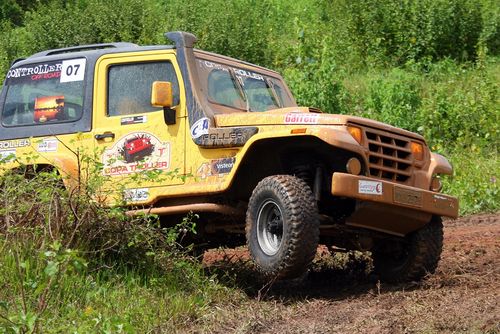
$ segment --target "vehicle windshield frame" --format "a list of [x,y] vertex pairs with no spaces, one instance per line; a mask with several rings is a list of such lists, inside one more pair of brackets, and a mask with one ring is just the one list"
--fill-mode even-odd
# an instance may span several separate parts
[[[265,111],[289,107],[296,107],[297,105],[291,93],[283,79],[278,73],[255,65],[238,61],[227,57],[197,52],[195,56],[199,83],[206,98],[206,100],[211,106],[215,113],[248,112],[267,112]],[[214,88],[216,85],[210,80],[216,80],[210,76],[218,76],[219,83],[219,87]],[[228,92],[226,99],[214,96],[215,93],[220,94],[224,92]],[[259,107],[257,98],[261,99]],[[223,89],[219,88],[224,85]]]

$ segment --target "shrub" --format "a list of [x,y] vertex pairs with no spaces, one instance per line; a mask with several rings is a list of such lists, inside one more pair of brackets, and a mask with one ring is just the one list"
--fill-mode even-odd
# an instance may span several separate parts
[[421,86],[419,76],[409,72],[399,69],[393,69],[389,73],[372,77],[368,80],[366,100],[364,102],[364,116],[382,121],[415,132],[419,129],[421,122],[419,114],[419,110],[422,102]]
[[498,188],[498,182],[500,166],[500,160],[496,153],[482,154],[479,152],[465,149],[463,150],[457,150],[449,156],[454,168],[454,176],[451,178],[446,178],[444,182],[444,191],[460,198],[460,214],[465,215],[482,212],[497,212],[500,208],[500,192]]
[[481,3],[464,0],[442,1],[429,0],[415,1],[384,0],[352,1],[341,0],[332,2],[328,1],[321,1],[321,8],[327,14],[326,27],[338,36],[338,47],[346,51],[346,56],[356,62],[363,62],[366,66],[379,65],[400,65],[412,61],[433,61],[448,57],[460,60],[472,60],[477,56],[476,47],[482,30]]
[[[500,131],[498,119],[498,103],[500,95],[500,87],[497,76],[498,64],[484,68],[477,69],[454,65],[451,70],[444,71],[438,79],[425,85],[421,112],[421,126],[420,130],[438,150],[448,148],[451,144],[460,148],[482,148],[498,152],[498,144],[500,140]],[[428,76],[432,78],[432,73]]]
[[[109,196],[110,189],[103,188],[103,177],[100,172],[101,164],[92,157],[80,156],[80,164],[86,173],[70,180],[49,169],[34,166],[22,166],[1,175],[0,244],[0,332],[17,332],[118,331],[133,332],[135,328],[150,329],[161,321],[194,315],[218,295],[218,286],[204,275],[200,265],[194,262],[177,243],[180,238],[194,229],[193,220],[188,217],[176,226],[162,228],[155,216],[128,217],[123,208],[108,206],[98,199]],[[135,292],[135,301],[127,295]],[[161,309],[164,314],[158,318],[157,311]],[[162,301],[166,295],[170,297],[167,303]],[[63,182],[74,185],[67,189]],[[154,286],[158,293],[148,291]],[[105,296],[102,289],[112,295]],[[143,323],[145,316],[150,320]]]

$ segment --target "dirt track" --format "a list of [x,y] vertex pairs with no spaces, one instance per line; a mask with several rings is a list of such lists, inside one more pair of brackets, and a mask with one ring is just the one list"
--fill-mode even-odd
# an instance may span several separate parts
[[[210,254],[204,256],[212,257],[210,266],[222,280],[229,275],[228,282],[245,291],[250,298],[243,298],[230,305],[215,305],[204,318],[185,331],[200,333],[408,333],[500,333],[500,214],[468,216],[454,221],[445,222],[445,235],[444,250],[440,264],[436,273],[420,284],[392,285],[380,284],[369,272],[369,262],[362,256],[347,255],[333,261],[331,256],[319,256],[308,278],[299,286],[275,286],[270,289],[257,284],[244,252],[227,251],[225,256]],[[235,254],[242,257],[235,262]],[[214,257],[223,260],[213,262]]]

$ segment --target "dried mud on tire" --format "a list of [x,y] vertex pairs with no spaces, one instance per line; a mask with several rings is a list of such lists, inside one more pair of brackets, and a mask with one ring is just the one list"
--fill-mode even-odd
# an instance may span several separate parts
[[[217,305],[191,327],[185,328],[185,332],[210,333],[422,333],[500,333],[500,213],[463,217],[454,221],[444,220],[444,247],[441,260],[435,274],[428,277],[421,283],[393,285],[378,282],[371,274],[363,275],[363,262],[356,258],[353,263],[361,268],[334,270],[316,267],[302,285],[291,288],[266,289],[261,291],[250,290],[249,297],[230,305]],[[205,253],[206,266],[220,265],[220,261],[229,258],[232,263],[237,263],[241,257],[246,276],[253,274],[248,264],[248,253],[243,250],[229,250],[229,257],[216,253]],[[254,280],[250,277],[247,282],[242,279],[240,288],[245,291],[245,284]],[[319,257],[324,255],[322,250]]]

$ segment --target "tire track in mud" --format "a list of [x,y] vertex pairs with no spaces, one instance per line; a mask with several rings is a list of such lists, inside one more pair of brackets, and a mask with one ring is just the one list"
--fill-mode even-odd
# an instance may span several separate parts
[[[237,287],[247,292],[248,298],[230,305],[219,305],[208,312],[204,317],[185,332],[206,333],[419,333],[454,333],[459,332],[500,333],[500,213],[462,217],[454,221],[445,221],[444,250],[436,273],[420,283],[393,285],[382,284],[366,272],[365,259],[347,256],[347,267],[336,269],[326,269],[320,265],[315,267],[309,276],[302,284],[290,287],[277,287],[261,291],[248,289],[246,284],[254,284],[246,250],[229,250],[224,253],[206,253],[205,260],[216,266],[228,260],[234,268],[233,273],[243,275]],[[357,268],[349,268],[353,263]]]

